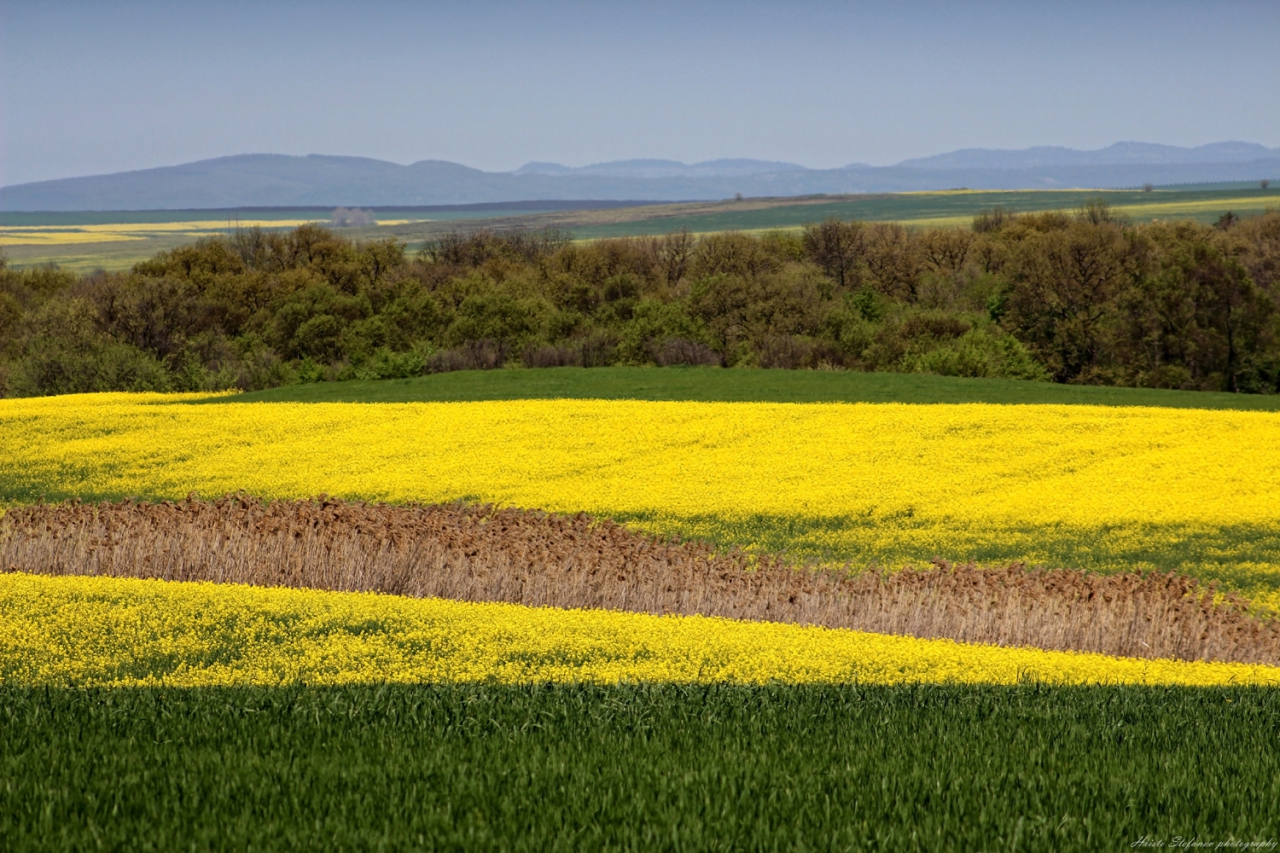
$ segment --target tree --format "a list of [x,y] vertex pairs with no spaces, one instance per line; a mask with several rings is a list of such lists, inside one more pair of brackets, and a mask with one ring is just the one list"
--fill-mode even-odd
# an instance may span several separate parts
[[1077,219],[1092,225],[1125,224],[1125,217],[1113,212],[1110,203],[1104,198],[1099,196],[1087,200],[1075,211]]
[[699,277],[728,274],[750,279],[762,274],[776,272],[780,265],[777,259],[765,252],[758,238],[739,232],[723,232],[706,236],[698,243],[691,272]]
[[719,273],[710,275],[693,283],[689,305],[690,315],[704,325],[726,363],[732,363],[736,344],[746,337],[752,308],[752,289],[749,282],[740,275]]
[[1003,207],[998,205],[988,210],[979,212],[972,218],[971,229],[974,233],[979,234],[998,231],[1006,226],[1011,224],[1017,219],[1017,215]]
[[1198,264],[1188,272],[1205,295],[1201,309],[1205,325],[1217,333],[1222,351],[1221,370],[1224,376],[1224,389],[1238,394],[1245,354],[1257,350],[1256,340],[1270,319],[1275,307],[1254,285],[1243,266],[1237,261],[1214,247],[1197,258]]
[[916,245],[925,263],[936,272],[952,275],[960,271],[964,264],[974,241],[974,236],[971,231],[961,228],[938,228],[924,231],[918,235]]
[[687,228],[658,238],[655,242],[654,249],[668,286],[673,287],[686,275],[694,250],[694,239]]
[[868,226],[864,254],[864,260],[875,288],[884,294],[913,303],[917,301],[920,272],[920,257],[909,231],[902,225],[895,223],[875,223]]
[[1003,322],[1031,347],[1034,354],[1047,366],[1056,382],[1067,382],[1091,378],[1086,374],[1100,364],[1105,346],[1103,331],[1109,315],[1114,309],[1113,299],[1127,279],[1128,246],[1119,228],[1080,222],[1067,229],[1041,233],[1025,238],[1018,248],[1013,286],[1004,305]]
[[[1123,311],[1130,323],[1134,339],[1145,352],[1151,383],[1236,392],[1256,388],[1258,357],[1266,348],[1266,339],[1277,306],[1252,279],[1237,255],[1240,245],[1234,238],[1187,222],[1151,234],[1147,271],[1135,288],[1137,292],[1122,299]],[[1182,376],[1182,382],[1163,382],[1161,378]]]
[[865,229],[862,223],[857,221],[843,222],[835,218],[829,218],[818,224],[804,226],[802,242],[806,255],[824,271],[841,289],[852,288],[859,283],[858,266],[860,258],[865,250]]

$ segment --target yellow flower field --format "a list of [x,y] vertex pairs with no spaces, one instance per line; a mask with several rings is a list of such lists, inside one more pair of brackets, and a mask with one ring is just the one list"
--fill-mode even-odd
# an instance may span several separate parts
[[433,502],[460,499],[617,517],[647,529],[891,565],[932,558],[1028,561],[1100,569],[1156,567],[1223,579],[1268,601],[1280,581],[1280,415],[1274,413],[1074,406],[775,404],[548,400],[404,404],[189,404],[174,396],[114,394],[0,401],[0,496],[13,502],[53,496],[208,496],[239,490],[270,497],[299,497],[325,493],[351,498]]
[[605,611],[570,611],[362,594],[256,588],[244,586],[11,574],[0,576],[0,683],[11,685],[184,686],[372,683],[377,682],[559,682],[902,683],[937,682],[1010,684],[1025,680],[1057,684],[1111,683],[1189,685],[1280,684],[1280,667],[1126,659],[1093,654],[1003,648],[837,630],[697,617],[663,617]]

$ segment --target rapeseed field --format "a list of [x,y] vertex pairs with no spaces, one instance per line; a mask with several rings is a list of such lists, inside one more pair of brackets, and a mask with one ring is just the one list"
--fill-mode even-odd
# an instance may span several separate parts
[[[784,850],[809,837],[843,849],[987,849],[994,845],[1076,849],[1186,831],[1264,840],[1280,799],[1274,742],[1280,720],[1274,620],[1280,600],[1280,413],[1109,406],[707,403],[583,399],[440,403],[254,403],[186,396],[108,394],[0,402],[0,507],[55,500],[214,498],[160,505],[67,506],[11,512],[0,526],[0,764],[0,848],[78,849],[150,839],[152,849],[211,846],[563,849],[734,848],[740,839]],[[1004,566],[998,573],[951,565],[926,573],[794,572],[803,559],[850,569],[921,567],[934,557]],[[261,501],[323,494],[402,505]],[[1118,573],[1102,582],[1084,572],[1024,572],[1016,563]],[[1152,568],[1221,582],[1215,590],[1185,577],[1125,574]],[[710,540],[692,546],[649,538],[645,532]]]
[[482,682],[495,683],[807,683],[1130,684],[1199,686],[1280,685],[1280,666],[1128,659],[1092,654],[997,647],[811,627],[699,617],[667,617],[599,610],[568,610],[307,590],[267,589],[249,586],[80,577],[51,578],[14,573],[0,576],[0,613],[7,628],[0,637],[0,682],[11,685],[100,687],[157,686],[198,687],[247,685]]
[[9,438],[0,449],[0,496],[12,503],[59,497],[182,497],[193,491],[208,496],[240,490],[267,497],[335,496],[398,502],[470,501],[611,517],[643,529],[827,561],[895,568],[940,557],[955,561],[1008,562],[1099,570],[1161,569],[1222,581],[1266,609],[1280,608],[1280,420],[1276,413],[1078,406],[779,404],[557,400],[400,404],[188,404],[195,398],[109,394],[0,402],[0,427]]

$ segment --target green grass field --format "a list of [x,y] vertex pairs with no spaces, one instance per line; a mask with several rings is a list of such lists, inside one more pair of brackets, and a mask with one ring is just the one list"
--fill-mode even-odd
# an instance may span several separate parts
[[772,205],[755,209],[734,209],[637,221],[586,225],[572,230],[579,239],[666,233],[684,228],[694,232],[737,230],[748,231],[795,228],[830,217],[843,220],[896,221],[908,224],[967,225],[976,213],[999,206],[1014,212],[1070,211],[1095,198],[1104,198],[1119,212],[1138,222],[1158,219],[1190,219],[1211,224],[1230,209],[1241,216],[1260,213],[1269,207],[1280,207],[1280,189],[1263,190],[1256,186],[1246,189],[1188,190],[1084,190],[974,191],[880,195],[821,202],[791,203],[776,199]]
[[0,693],[0,846],[7,850],[538,850],[1126,850],[1141,838],[1255,841],[1274,838],[1280,806],[1280,693],[1257,689],[881,687],[619,687],[371,686],[339,688],[78,691],[4,688]]
[[614,367],[585,369],[568,367],[455,372],[407,379],[338,382],[296,385],[214,399],[204,402],[406,402],[529,399],[613,399],[807,403],[818,402],[917,403],[1074,404],[1280,411],[1280,396],[1272,396],[1070,385],[1016,380],[955,378],[920,374],[701,368]]

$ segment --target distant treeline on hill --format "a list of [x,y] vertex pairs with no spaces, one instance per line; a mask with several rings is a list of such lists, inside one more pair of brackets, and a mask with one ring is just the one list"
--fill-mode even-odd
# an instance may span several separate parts
[[119,390],[222,390],[352,378],[386,378],[474,368],[640,364],[926,372],[952,376],[1026,378],[1069,383],[1280,393],[1280,211],[1241,221],[1227,215],[1215,228],[1187,222],[1129,225],[1098,201],[1070,214],[982,214],[967,228],[908,229],[898,225],[827,220],[795,232],[613,239],[577,245],[560,232],[455,233],[431,243],[412,258],[394,241],[357,243],[312,225],[289,232],[242,231],[163,253],[125,272],[78,275],[52,268],[17,271],[0,267],[0,396]]

